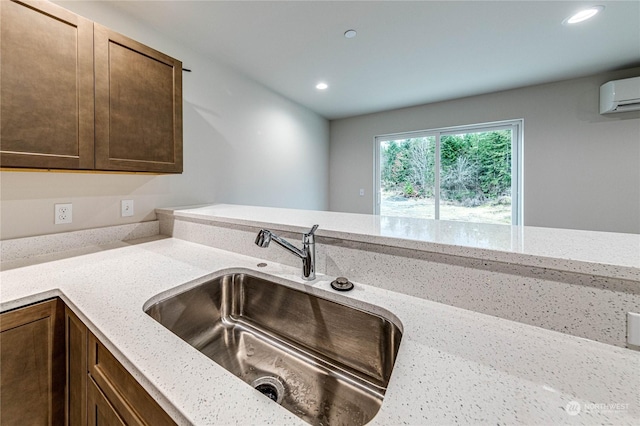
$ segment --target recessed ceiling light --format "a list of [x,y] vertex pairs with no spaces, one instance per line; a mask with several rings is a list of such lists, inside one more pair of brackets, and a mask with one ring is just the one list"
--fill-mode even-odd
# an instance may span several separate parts
[[328,88],[328,84],[324,83],[325,82],[320,82],[314,87],[319,90],[326,90]]
[[355,30],[351,29],[349,30],[348,30],[344,33],[344,37],[348,39],[354,38],[357,36],[357,32]]
[[593,17],[598,13],[605,9],[603,5],[599,5],[597,6],[593,6],[579,11],[571,16],[567,18],[562,22],[565,24],[575,24],[589,19]]

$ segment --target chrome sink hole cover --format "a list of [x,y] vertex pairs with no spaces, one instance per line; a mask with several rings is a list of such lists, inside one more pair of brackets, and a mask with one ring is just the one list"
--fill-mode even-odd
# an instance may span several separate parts
[[351,282],[345,277],[338,277],[333,281],[332,281],[330,285],[334,289],[338,291],[349,291],[353,289],[355,285]]
[[390,313],[385,316],[336,302],[305,291],[246,273],[232,273],[218,277],[149,306],[146,313],[216,363],[303,420],[313,425],[339,425],[360,426],[369,423],[378,412],[383,400],[402,338],[401,323]]
[[282,383],[278,378],[271,376],[264,376],[254,380],[251,384],[251,386],[278,404],[281,404],[285,393],[284,387]]

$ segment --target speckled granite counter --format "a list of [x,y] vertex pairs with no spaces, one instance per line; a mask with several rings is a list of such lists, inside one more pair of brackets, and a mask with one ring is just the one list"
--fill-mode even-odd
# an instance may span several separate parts
[[[1,272],[0,310],[4,311],[55,296],[60,296],[179,424],[211,425],[216,424],[304,424],[300,419],[270,401],[169,332],[143,312],[143,306],[157,294],[187,288],[231,269],[272,275],[280,282],[334,299],[347,298],[357,305],[371,304],[394,313],[403,325],[404,333],[395,367],[381,410],[370,424],[381,425],[413,424],[637,424],[640,420],[640,353],[633,351],[477,313],[357,283],[356,290],[344,296],[329,288],[330,277],[321,276],[310,284],[303,284],[298,277],[299,269],[274,263],[258,270],[255,266],[260,260],[172,238],[168,238]],[[577,401],[580,412],[566,410],[567,404]]]
[[283,231],[304,232],[314,224],[321,224],[316,235],[358,242],[379,244],[387,246],[421,250],[444,254],[490,260],[621,279],[640,280],[640,235],[521,226],[496,225],[345,213],[220,204],[190,208],[158,209],[158,213],[166,213],[179,217],[257,226],[261,225]]

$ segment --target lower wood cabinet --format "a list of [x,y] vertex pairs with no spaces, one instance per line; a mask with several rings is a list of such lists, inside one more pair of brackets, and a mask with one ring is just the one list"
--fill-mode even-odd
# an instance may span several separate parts
[[65,364],[64,305],[57,299],[53,299],[23,308],[0,314],[0,422],[1,426],[20,425],[63,425],[65,419],[64,408]]
[[87,402],[88,424],[90,426],[103,426],[126,425],[126,424],[104,394],[100,389],[93,379],[89,378],[87,391]]
[[87,424],[87,376],[88,372],[87,361],[88,330],[82,321],[67,307],[65,307],[66,363],[66,424],[72,426],[83,426]]
[[[120,418],[128,425],[176,425],[172,420],[143,388],[125,369],[105,347],[98,340],[93,334],[88,333],[88,355],[89,381],[96,384]],[[100,411],[98,405],[89,408],[89,425],[93,425],[92,417],[97,416]]]
[[74,426],[97,425],[176,425],[173,421],[155,401],[88,329],[76,315],[58,298],[0,314],[0,426],[25,425],[67,425]]

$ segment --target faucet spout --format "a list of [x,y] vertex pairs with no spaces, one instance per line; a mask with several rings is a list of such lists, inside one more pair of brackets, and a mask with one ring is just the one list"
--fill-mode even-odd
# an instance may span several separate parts
[[255,244],[262,248],[264,248],[268,247],[270,243],[272,238],[272,234],[269,230],[263,229],[259,231],[255,241]]
[[273,241],[302,260],[302,279],[310,281],[316,279],[315,270],[315,235],[318,225],[314,225],[309,232],[303,234],[303,246],[302,250],[294,246],[286,240],[278,236],[269,230],[265,229],[260,230],[256,237],[255,244],[262,248],[268,247],[271,241]]

